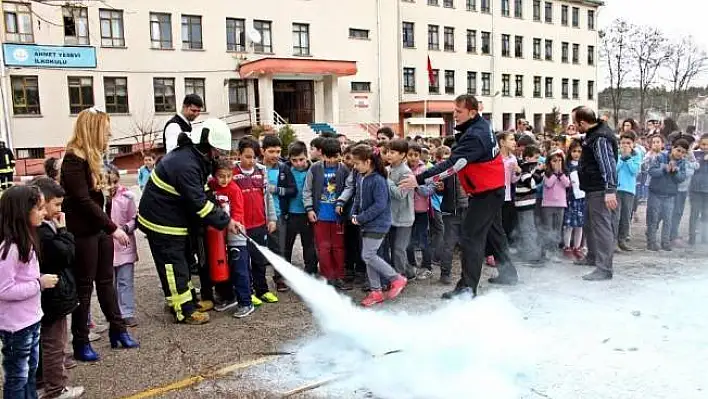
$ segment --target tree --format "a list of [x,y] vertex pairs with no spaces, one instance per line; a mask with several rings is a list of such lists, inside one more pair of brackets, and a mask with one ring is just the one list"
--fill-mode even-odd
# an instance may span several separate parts
[[131,122],[134,133],[132,136],[135,140],[138,147],[138,150],[143,158],[147,151],[153,151],[155,144],[162,131],[159,129],[157,121],[154,116],[154,114],[149,114],[142,118],[136,117],[131,119]]
[[297,136],[294,130],[290,125],[286,124],[278,130],[278,135],[281,141],[282,147],[281,147],[284,154],[287,153],[289,147],[292,142],[297,141]]
[[671,90],[670,95],[670,108],[672,115],[677,115],[681,112],[688,111],[688,107],[689,97],[687,96],[690,86],[694,79],[705,72],[708,59],[705,50],[699,48],[691,35],[671,44],[672,50],[664,69],[665,70],[664,79],[670,86]]
[[649,88],[656,82],[657,74],[660,68],[666,64],[671,54],[671,49],[667,39],[659,29],[651,26],[632,26],[629,35],[630,42],[629,51],[631,57],[636,64],[637,81],[639,92],[639,120],[640,126],[644,126],[646,105],[646,99]]
[[601,44],[600,49],[600,57],[606,65],[609,75],[610,87],[609,87],[613,113],[613,119],[617,120],[622,103],[622,98],[625,82],[631,69],[630,58],[628,54],[631,41],[629,35],[632,30],[632,25],[621,19],[617,19],[612,22],[608,29],[600,31]]
[[560,133],[564,130],[561,119],[561,113],[558,107],[553,107],[551,113],[546,114],[545,118],[544,135],[545,138],[546,134],[551,134],[552,137]]

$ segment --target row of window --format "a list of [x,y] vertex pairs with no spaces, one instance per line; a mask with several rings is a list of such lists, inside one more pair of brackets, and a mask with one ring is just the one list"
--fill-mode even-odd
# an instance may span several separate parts
[[[481,72],[481,87],[478,92],[478,73],[474,71],[467,71],[467,93],[473,95],[492,96],[492,74],[487,72]],[[539,76],[533,76],[533,98],[554,98],[554,77],[545,77],[545,87],[542,87],[543,77]],[[561,82],[561,99],[568,99],[580,99],[580,80],[572,78],[572,90],[570,90],[571,79],[563,78]],[[416,68],[406,67],[403,70],[403,84],[405,93],[416,93]],[[455,70],[444,70],[443,81],[445,94],[453,95],[457,93],[455,86]],[[440,94],[440,70],[434,68],[429,74],[428,94]],[[505,97],[512,97],[512,74],[501,74],[502,87],[500,94]],[[524,97],[524,75],[514,75],[514,97]],[[595,81],[587,81],[587,100],[595,100]]]
[[[566,5],[561,5],[561,26],[569,26],[569,20],[573,28],[580,28],[580,8]],[[544,15],[543,20],[547,23],[554,24],[554,4],[550,1],[545,1],[543,5]],[[542,4],[541,0],[533,0],[533,21],[542,22]],[[523,19],[523,13],[524,5],[523,0],[513,0],[513,17]],[[500,0],[501,15],[507,17],[512,17],[511,0]],[[590,30],[595,30],[595,10],[587,10],[587,28]],[[480,11],[484,13],[491,13],[491,0],[479,0]],[[477,6],[478,0],[466,0],[466,9],[469,11],[477,11]],[[455,8],[455,0],[442,0],[443,6],[447,8]],[[440,6],[440,0],[427,0],[427,4],[433,6]],[[408,2],[415,2],[415,0],[402,0]]]
[[[13,75],[11,79],[13,106],[14,115],[41,115],[39,83],[38,76],[23,76]],[[69,76],[67,79],[69,103],[69,110],[71,114],[76,114],[85,109],[95,105],[94,92],[94,78],[83,76]],[[105,108],[107,113],[129,114],[128,87],[128,77],[103,77]],[[175,87],[176,82],[175,78],[165,77],[154,77],[153,81],[154,101],[154,111],[163,113],[176,112],[177,106]],[[228,92],[229,112],[248,111],[248,103],[247,80],[231,79],[228,82]],[[185,94],[198,94],[205,102],[204,110],[206,110],[206,80],[202,78],[184,78]]]

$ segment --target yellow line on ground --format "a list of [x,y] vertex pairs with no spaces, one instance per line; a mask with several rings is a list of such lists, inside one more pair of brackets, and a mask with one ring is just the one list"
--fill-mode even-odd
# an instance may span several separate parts
[[234,364],[223,367],[214,371],[208,372],[195,376],[190,377],[168,384],[148,389],[135,394],[123,397],[122,399],[146,399],[155,397],[169,393],[169,392],[183,390],[209,379],[214,379],[221,378],[236,371],[244,369],[264,363],[276,357],[277,356],[266,356],[259,358]]

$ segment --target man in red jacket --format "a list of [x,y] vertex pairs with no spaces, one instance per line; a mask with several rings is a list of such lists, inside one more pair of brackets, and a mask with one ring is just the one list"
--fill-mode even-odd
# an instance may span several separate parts
[[399,187],[413,189],[419,185],[438,181],[457,174],[463,189],[469,196],[469,205],[461,230],[460,242],[462,249],[462,276],[453,290],[442,295],[444,299],[450,299],[462,295],[476,296],[481,275],[485,252],[485,243],[489,245],[498,262],[499,277],[490,280],[491,283],[504,284],[515,284],[518,279],[516,270],[508,254],[508,243],[501,224],[501,211],[504,201],[505,187],[503,161],[494,135],[488,122],[480,116],[478,99],[470,95],[461,95],[455,99],[454,117],[456,124],[456,142],[449,159],[416,176],[410,175],[399,183]]

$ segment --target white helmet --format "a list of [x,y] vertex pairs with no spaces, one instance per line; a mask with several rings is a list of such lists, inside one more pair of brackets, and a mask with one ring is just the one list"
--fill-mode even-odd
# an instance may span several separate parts
[[201,129],[192,133],[197,133],[199,136],[192,135],[192,141],[195,143],[207,143],[213,147],[225,151],[230,151],[232,148],[232,138],[230,129],[226,123],[223,120],[215,118],[211,118],[202,123]]

